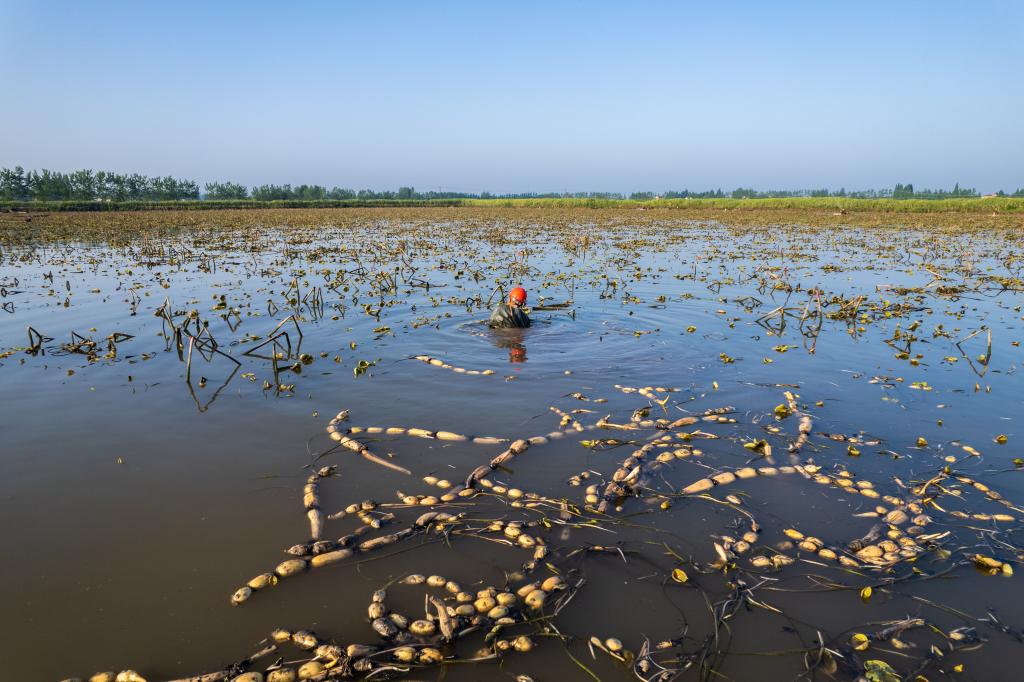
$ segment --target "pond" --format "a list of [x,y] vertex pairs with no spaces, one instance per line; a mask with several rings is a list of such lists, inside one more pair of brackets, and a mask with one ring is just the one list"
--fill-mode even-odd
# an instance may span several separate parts
[[[6,241],[0,260],[0,379],[3,389],[0,507],[7,537],[0,600],[4,605],[5,679],[54,680],[132,669],[148,681],[301,667],[321,646],[322,676],[422,679],[744,679],[893,677],[1008,679],[1024,640],[1019,566],[1024,495],[1021,234],[1011,230],[758,226],[596,213],[529,221],[515,215],[406,217],[380,212],[301,225],[264,223],[257,213],[217,226],[147,230],[148,214],[133,214],[138,229],[107,233],[38,227]],[[533,326],[524,330],[489,330],[489,309],[517,284],[527,288]],[[249,666],[248,657],[298,631]]]

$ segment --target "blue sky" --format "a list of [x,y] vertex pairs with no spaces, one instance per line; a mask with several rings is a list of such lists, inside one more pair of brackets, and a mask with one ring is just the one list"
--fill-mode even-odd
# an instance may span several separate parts
[[0,165],[69,170],[81,167],[243,182],[306,183],[377,189],[405,186],[462,191],[610,191],[729,188],[885,187],[901,181],[929,187],[974,186],[983,191],[1024,187],[1024,3],[1018,2],[481,2],[295,2],[0,2]]

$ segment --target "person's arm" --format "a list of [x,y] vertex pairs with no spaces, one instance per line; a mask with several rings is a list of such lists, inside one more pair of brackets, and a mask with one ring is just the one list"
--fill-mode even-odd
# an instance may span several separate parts
[[517,327],[523,328],[531,326],[531,321],[527,313],[521,308],[518,307],[511,309],[512,317],[512,324]]
[[509,307],[504,304],[499,304],[492,312],[489,321],[489,325],[493,327],[501,327],[510,325]]

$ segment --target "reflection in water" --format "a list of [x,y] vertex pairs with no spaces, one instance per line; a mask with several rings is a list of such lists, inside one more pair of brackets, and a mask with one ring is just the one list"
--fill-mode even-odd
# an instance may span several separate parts
[[521,363],[527,361],[527,350],[524,341],[528,330],[524,328],[503,328],[491,330],[491,341],[499,348],[504,348],[509,350],[509,363]]
[[[231,381],[238,371],[240,366],[236,365],[230,374],[220,386],[205,403],[201,402],[196,393],[191,381],[186,381],[187,386],[199,412],[202,413],[207,411],[224,389]],[[205,377],[203,381],[205,384]]]

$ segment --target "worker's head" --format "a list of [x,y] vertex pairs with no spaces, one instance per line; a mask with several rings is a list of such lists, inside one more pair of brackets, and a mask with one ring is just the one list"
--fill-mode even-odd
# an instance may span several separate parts
[[508,300],[510,305],[521,306],[525,304],[527,299],[527,292],[521,287],[514,287],[509,293]]

